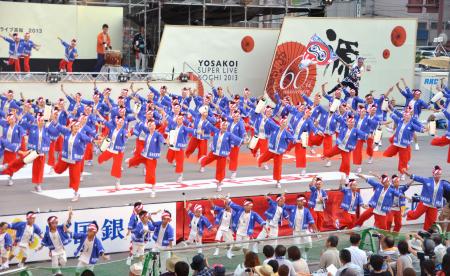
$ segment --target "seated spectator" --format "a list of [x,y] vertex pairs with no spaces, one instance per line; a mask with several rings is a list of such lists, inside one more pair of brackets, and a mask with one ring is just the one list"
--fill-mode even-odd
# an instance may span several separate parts
[[265,245],[262,250],[265,257],[265,261],[264,259],[263,264],[266,264],[271,260],[275,259],[274,255],[275,251],[272,245]]
[[176,276],[189,276],[189,264],[183,261],[180,261],[176,263],[174,268]]
[[290,274],[291,269],[286,265],[285,266],[284,264],[280,266],[278,270],[278,275],[281,276],[289,276]]
[[391,261],[395,263],[399,257],[399,253],[397,247],[394,246],[395,244],[394,238],[391,236],[382,236],[380,242],[381,249],[378,254],[384,257],[389,257]]
[[221,264],[215,264],[217,265],[213,265],[214,275],[215,276],[225,276],[226,272],[226,268]]
[[285,256],[286,254],[286,247],[282,245],[277,245],[275,249],[275,258],[277,261],[279,265],[279,269],[280,271],[280,267],[284,265],[288,267],[289,269],[289,275],[291,276],[295,276],[296,274],[296,272],[291,262],[292,261],[287,260]]
[[243,276],[247,275],[252,274],[255,272],[255,267],[260,265],[260,262],[257,254],[251,251],[248,251],[245,255],[244,263],[243,264],[239,264],[235,270],[234,273],[235,276]]
[[424,260],[421,267],[422,269],[421,274],[425,276],[432,276],[436,275],[435,270],[435,265],[433,260],[427,259],[429,260]]
[[409,246],[407,241],[400,241],[398,244],[398,250],[400,255],[397,260],[396,264],[396,268],[397,276],[403,276],[403,272],[406,268],[410,268],[414,269],[413,264],[413,259],[409,251]]
[[129,276],[141,276],[142,274],[143,269],[143,265],[140,263],[136,263],[130,266]]
[[207,261],[204,256],[203,254],[198,254],[193,257],[191,265],[190,265],[192,270],[194,271],[193,275],[202,276],[214,276],[214,271],[208,267]]
[[175,276],[175,264],[180,261],[182,260],[173,254],[171,257],[166,260],[166,272],[161,274],[161,276]]
[[375,254],[370,257],[369,263],[372,269],[371,270],[369,275],[372,276],[394,276],[394,274],[390,265],[387,265],[383,256]]
[[339,254],[341,265],[341,266],[337,271],[335,275],[336,276],[341,276],[344,274],[348,274],[352,270],[359,276],[364,276],[364,272],[362,268],[358,265],[355,264],[351,262],[351,254],[349,250],[347,249],[342,249]]
[[416,271],[412,268],[408,268],[404,269],[402,273],[403,275],[404,276],[416,276]]
[[274,274],[273,269],[270,265],[266,264],[263,264],[263,265],[255,267],[256,274],[260,276],[273,276]]
[[436,275],[439,276],[449,276],[450,274],[450,256],[447,252],[447,254],[445,254],[442,260],[442,266],[440,270],[438,271]]
[[310,273],[309,268],[307,262],[303,259],[301,257],[301,253],[300,249],[296,246],[292,246],[288,248],[287,252],[289,260],[291,261],[295,271],[298,275],[299,273],[303,274],[308,274]]
[[333,235],[330,235],[326,241],[325,246],[326,249],[322,254],[320,258],[319,268],[325,268],[325,269],[332,264],[337,268],[340,268],[339,252],[337,248],[338,242],[338,237]]
[[441,235],[436,233],[437,234],[433,234],[431,237],[435,244],[434,252],[435,256],[435,264],[436,266],[440,266],[442,263],[443,257],[446,253],[447,248],[446,247],[446,246],[442,244],[442,239]]
[[271,266],[273,270],[273,273],[276,274],[278,273],[279,266],[277,261],[275,260],[270,260],[267,264]]
[[359,266],[360,266],[362,270],[367,263],[367,253],[363,250],[359,248],[361,238],[360,234],[356,233],[352,233],[354,234],[351,234],[350,239],[351,246],[346,249],[349,250],[351,254],[351,262]]

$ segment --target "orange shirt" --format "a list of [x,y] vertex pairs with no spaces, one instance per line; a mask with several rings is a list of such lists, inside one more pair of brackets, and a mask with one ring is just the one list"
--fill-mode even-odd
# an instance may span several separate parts
[[[105,52],[105,48],[103,44],[104,42],[104,36],[103,32],[100,32],[97,37],[97,53],[102,54],[106,53]],[[111,42],[109,34],[106,34],[106,41],[108,48],[111,44]]]

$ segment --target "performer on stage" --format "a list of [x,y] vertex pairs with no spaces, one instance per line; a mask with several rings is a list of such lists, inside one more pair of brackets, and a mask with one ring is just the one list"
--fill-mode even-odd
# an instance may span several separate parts
[[105,124],[109,130],[108,139],[110,139],[110,145],[103,153],[98,156],[98,163],[101,164],[108,160],[112,158],[113,162],[110,173],[116,180],[115,186],[116,190],[120,190],[120,182],[122,174],[122,162],[127,139],[131,136],[131,133],[125,128],[124,124],[124,120],[122,117],[118,117],[113,121],[107,121]]
[[[50,133],[51,142],[49,148],[47,164],[51,166],[50,173],[51,174],[55,173],[53,168],[56,163],[56,161],[60,158],[62,150],[63,142],[63,136],[58,133],[57,135],[53,135]],[[64,99],[60,98],[55,105],[52,115],[57,117],[57,123],[63,126],[66,126],[68,122],[68,114],[65,108],[65,103]]]
[[9,224],[6,222],[0,222],[0,260],[1,262],[0,271],[9,269],[9,258],[13,243],[12,238],[8,232],[7,232],[9,228]]
[[355,127],[361,131],[368,134],[367,139],[358,138],[355,148],[353,152],[353,164],[358,166],[357,170],[358,174],[362,172],[362,166],[361,168],[363,158],[362,154],[364,143],[367,143],[367,149],[366,153],[368,154],[369,158],[368,162],[369,164],[373,162],[372,158],[373,156],[373,131],[378,127],[379,121],[375,118],[376,106],[371,105],[370,110],[370,116],[367,112],[364,106],[359,106],[358,113],[355,117],[356,123]]
[[[3,138],[7,143],[5,147],[3,159],[3,164],[8,164],[14,162],[15,159],[17,159],[17,153],[19,150],[21,145],[22,137],[26,135],[26,132],[20,125],[16,124],[16,115],[10,112],[6,117],[6,119],[0,119],[0,126],[3,127]],[[9,174],[8,186],[13,186],[13,180],[12,178],[13,174]]]
[[146,134],[143,147],[138,155],[126,160],[125,162],[128,163],[128,167],[135,167],[141,164],[145,164],[145,183],[152,185],[151,198],[155,197],[156,193],[155,187],[156,181],[156,174],[157,160],[159,159],[161,151],[161,147],[165,142],[164,137],[160,133],[156,131],[156,125],[153,120],[149,120],[147,124],[146,128],[142,128],[142,133]]
[[23,44],[20,43],[20,38],[18,34],[16,33],[15,33],[9,35],[11,38],[6,37],[0,34],[0,38],[4,39],[5,41],[9,43],[9,48],[8,52],[9,56],[8,62],[4,62],[8,65],[14,65],[14,69],[16,73],[21,71],[20,63],[19,59],[23,52]]
[[272,123],[268,126],[270,134],[269,143],[269,150],[262,155],[258,158],[258,167],[261,167],[262,164],[269,161],[270,159],[274,160],[273,174],[273,178],[276,182],[276,188],[281,188],[281,184],[280,182],[282,174],[282,163],[283,155],[286,151],[290,143],[294,141],[294,139],[292,135],[287,128],[288,120],[284,118],[280,120],[280,124],[279,126],[274,123]]
[[[339,189],[343,194],[343,198],[340,207],[345,212],[341,212],[343,218],[337,219],[337,225],[339,229],[352,229],[357,220],[357,215],[356,217],[357,210],[364,205],[362,197],[358,190],[358,185],[356,179],[349,179],[348,184],[345,183],[345,175],[343,175],[341,179]],[[342,186],[345,185],[345,187]]]
[[[241,117],[241,112],[237,110],[233,112],[228,128],[228,131],[237,137],[243,140],[243,142],[248,140],[244,123],[244,121]],[[240,150],[242,144],[232,146],[230,151],[229,158],[229,169],[231,172],[231,179],[236,178],[238,165],[239,156]]]
[[[190,229],[189,235],[186,244],[202,245],[202,241],[203,235],[205,228],[211,231],[213,227],[207,218],[202,214],[203,210],[202,205],[196,204],[194,207],[194,212],[191,211],[192,203],[189,203],[187,207],[187,212],[190,219],[189,227]],[[198,253],[202,253],[202,248],[198,249]]]
[[136,257],[140,262],[144,262],[144,254],[145,248],[151,239],[152,233],[154,231],[154,227],[149,217],[148,211],[142,210],[139,213],[139,221],[136,226],[132,231],[133,235],[132,236],[132,251],[133,257]]
[[361,80],[361,76],[364,71],[365,71],[364,62],[365,58],[361,57],[358,57],[356,63],[352,65],[350,64],[345,64],[350,70],[348,74],[343,80],[343,81],[337,84],[333,89],[328,92],[329,95],[338,89],[343,86],[346,86],[350,88],[355,90],[357,94],[359,90],[359,81]]
[[[242,242],[242,248],[245,255],[248,250],[249,246],[248,240],[249,242],[253,235],[256,222],[257,223],[265,228],[266,232],[268,232],[268,228],[265,221],[254,211],[252,211],[253,205],[253,200],[249,198],[245,199],[243,203],[243,207],[234,203],[228,197],[227,201],[229,205],[233,210],[235,212],[235,216],[232,217],[232,226],[233,230],[236,234],[236,242]],[[257,244],[254,244],[252,252],[258,252],[257,248]]]
[[[448,146],[447,161],[447,163],[450,163],[450,113],[448,110],[444,109],[443,108],[442,112],[445,116],[447,120],[447,130],[445,135],[440,137],[436,137],[432,139],[431,143],[432,144],[430,145],[443,147],[444,146]],[[449,103],[450,101],[450,100],[448,101]]]
[[22,43],[23,51],[21,57],[22,59],[23,57],[24,68],[24,72],[30,72],[30,67],[29,63],[31,55],[32,49],[39,50],[41,46],[35,43],[31,40],[30,39],[30,33],[26,32],[23,39],[19,42]]
[[[221,207],[215,204],[213,200],[209,199],[211,205],[211,209],[214,214],[215,219],[214,224],[218,227],[215,238],[215,242],[219,243],[223,240],[225,242],[230,242],[234,241],[232,227],[232,217],[234,216],[234,212],[229,205],[225,198],[223,199],[224,203],[224,207]],[[226,255],[230,260],[233,256],[232,251],[232,246],[227,246],[227,251]],[[219,253],[219,247],[216,248],[213,255],[218,257]]]
[[[272,117],[273,113],[273,109],[268,106],[263,109],[263,114],[257,113],[253,110],[251,112],[250,125],[253,126],[254,131],[254,135],[253,139],[258,139],[255,147],[251,150],[253,155],[258,158],[268,151],[268,147],[270,135],[270,126],[275,123]],[[269,168],[267,164],[264,164],[264,169],[268,170]]]
[[94,221],[88,225],[87,229],[87,233],[82,233],[78,232],[73,234],[73,240],[79,240],[79,245],[77,249],[74,254],[76,256],[80,255],[78,258],[78,263],[76,269],[76,276],[80,276],[82,271],[88,269],[94,272],[94,267],[97,262],[101,258],[107,262],[110,258],[105,252],[103,245],[101,241],[96,235],[98,231],[98,224]]
[[402,216],[403,209],[406,205],[405,193],[409,188],[414,181],[412,181],[404,185],[400,185],[400,177],[395,174],[391,176],[391,181],[393,188],[397,190],[402,197],[394,196],[393,204],[391,210],[388,214],[387,219],[387,227],[390,232],[393,224],[394,224],[393,231],[399,233],[401,229],[402,225],[402,221],[403,215]]
[[44,237],[41,242],[41,247],[36,250],[41,250],[45,245],[49,250],[49,254],[51,257],[52,269],[52,273],[56,274],[61,273],[61,268],[65,266],[67,262],[67,257],[65,247],[67,245],[71,242],[71,234],[69,230],[71,224],[72,216],[72,212],[71,208],[69,208],[67,221],[63,224],[58,225],[58,217],[54,216],[50,216],[47,220],[48,225],[45,232]]
[[43,239],[43,235],[41,230],[38,225],[35,224],[36,217],[36,213],[32,211],[28,211],[26,215],[26,221],[22,221],[16,222],[11,224],[11,229],[16,231],[16,234],[13,249],[13,254],[10,255],[9,260],[10,261],[15,257],[21,255],[23,259],[19,260],[18,268],[22,268],[26,262],[30,245],[33,242],[35,234],[36,235]]
[[425,214],[425,221],[423,226],[423,230],[427,231],[433,224],[437,220],[438,210],[443,207],[443,196],[444,190],[450,191],[450,184],[448,181],[441,179],[442,174],[442,170],[440,166],[436,165],[432,171],[432,177],[422,177],[414,174],[410,174],[409,172],[405,170],[405,174],[413,180],[422,184],[422,189],[420,199],[421,200],[418,204],[415,210],[410,210],[407,214],[407,220],[414,220]]
[[320,177],[314,176],[312,180],[309,185],[311,193],[308,203],[308,206],[313,217],[317,227],[319,231],[322,231],[324,222],[324,211],[326,207],[326,203],[328,199],[328,196],[325,190],[322,189],[323,185],[323,181]]
[[157,251],[160,249],[172,248],[175,237],[174,228],[170,225],[171,219],[171,214],[168,210],[164,210],[161,216],[161,221],[152,221],[155,228],[153,234],[152,238],[155,243],[154,244],[153,251]]
[[197,149],[198,149],[197,161],[202,157],[207,155],[207,144],[210,137],[211,129],[215,123],[210,122],[210,120],[214,122],[214,119],[209,117],[209,111],[207,107],[201,107],[197,112],[193,110],[189,110],[194,119],[193,129],[195,130],[195,135],[192,136],[186,149],[186,157],[189,158],[192,153]]
[[374,179],[366,177],[358,173],[357,176],[363,179],[370,185],[374,188],[374,193],[370,200],[369,204],[369,208],[359,217],[355,224],[356,227],[361,227],[365,221],[374,215],[375,221],[374,226],[382,230],[388,230],[386,221],[387,215],[391,209],[393,204],[394,198],[396,196],[400,197],[401,196],[400,192],[395,189],[390,185],[390,181],[388,176],[383,174],[380,179],[381,183]]
[[65,49],[65,57],[61,60],[59,64],[59,68],[60,72],[67,72],[71,73],[73,70],[73,63],[78,56],[78,53],[76,48],[75,48],[77,43],[76,39],[72,39],[69,45],[66,41],[63,41],[59,36],[58,38],[64,47]]
[[[274,238],[278,237],[279,230],[279,226],[281,226],[284,219],[288,219],[289,215],[288,211],[286,210],[285,199],[284,194],[278,194],[275,201],[271,199],[267,194],[265,197],[268,202],[269,207],[264,214],[266,218],[266,224],[268,227],[263,228],[257,237],[257,239]],[[273,239],[272,243],[274,247],[277,245],[277,241]]]
[[20,101],[14,99],[14,93],[12,90],[8,90],[1,95],[0,94],[1,106],[1,110],[6,116],[9,112],[11,104],[14,106],[18,106],[20,105]]
[[211,146],[211,150],[207,155],[200,158],[199,161],[201,167],[200,171],[204,171],[204,167],[216,160],[216,171],[215,178],[217,181],[217,190],[218,192],[222,191],[222,182],[225,177],[226,172],[226,160],[229,155],[231,150],[233,146],[239,146],[243,142],[243,138],[236,136],[227,130],[228,128],[228,122],[226,121],[221,122],[220,130],[214,127],[210,128],[215,134]]
[[111,45],[111,41],[110,37],[108,33],[109,27],[107,24],[103,24],[102,28],[102,32],[100,32],[97,36],[97,44],[96,48],[97,54],[97,61],[96,65],[94,69],[95,72],[99,72],[104,64],[105,64],[105,50],[109,50],[112,49]]
[[129,255],[126,261],[126,265],[130,266],[133,259],[133,232],[136,227],[138,222],[139,222],[139,213],[143,210],[144,206],[143,206],[142,202],[139,201],[134,203],[133,207],[133,211],[131,215],[128,223],[126,237],[130,236],[131,233],[131,239]]

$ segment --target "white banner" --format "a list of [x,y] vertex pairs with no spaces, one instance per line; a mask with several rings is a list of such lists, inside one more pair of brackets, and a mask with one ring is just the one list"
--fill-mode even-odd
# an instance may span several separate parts
[[[77,47],[79,59],[92,59],[96,58],[96,41],[97,35],[101,32],[101,28],[104,23],[109,24],[109,32],[113,49],[122,50],[123,38],[123,9],[116,7],[103,7],[49,4],[38,4],[28,3],[6,2],[1,1],[0,4],[0,9],[2,13],[0,17],[0,34],[6,37],[13,33],[18,33],[21,38],[26,32],[30,33],[32,42],[42,46],[39,51],[32,50],[32,58],[40,58],[55,59],[64,57],[64,48],[57,38],[58,36],[67,42],[74,38],[77,39]],[[0,57],[4,58],[8,57],[8,43],[2,40],[0,42]]]
[[[131,238],[126,236],[128,223],[133,210],[133,206],[126,206],[122,207],[113,207],[93,209],[78,210],[74,210],[73,214],[72,225],[69,230],[74,233],[85,232],[89,223],[96,219],[99,229],[97,236],[102,242],[107,254],[117,252],[125,252],[129,250],[130,242]],[[176,227],[176,202],[172,203],[145,204],[143,209],[149,212],[155,212],[159,210],[168,210],[172,215],[171,225],[175,233]],[[42,251],[35,252],[35,249],[39,247],[41,242],[39,238],[35,236],[34,242],[30,247],[28,261],[38,261],[49,260],[48,251],[45,247]],[[48,213],[41,213],[37,214],[36,223],[44,233],[46,228],[48,217],[54,215],[58,217],[60,224],[66,221],[67,217],[67,212],[50,212]],[[25,220],[25,215],[19,215],[15,216],[6,216],[0,217],[0,221],[4,221],[11,223]],[[72,241],[69,245],[65,246],[68,257],[72,257],[79,244]],[[152,217],[155,221],[159,221],[161,213]],[[10,234],[14,232],[9,230]],[[148,247],[151,248],[151,243]]]
[[[342,80],[349,70],[340,59],[351,65],[359,55],[364,57],[366,66],[360,82],[360,92],[362,96],[373,90],[375,96],[385,92],[403,77],[408,85],[412,86],[414,72],[417,19],[413,18],[409,19],[355,19],[335,18],[285,17],[280,34],[266,87],[268,92],[272,96],[274,88],[283,95],[290,95],[295,102],[299,101],[301,92],[311,93],[320,92],[320,85],[328,81],[327,89],[329,90],[336,85],[338,79]],[[316,33],[341,58],[328,65],[311,65],[304,69],[300,70],[300,62],[310,39]],[[402,104],[405,100],[396,90],[392,95]]]
[[[196,72],[204,80],[199,88],[200,93],[212,91],[210,87],[205,81],[212,81],[215,86],[229,87],[231,93],[241,93],[244,88],[248,88],[256,95],[262,95],[265,82],[275,47],[279,31],[274,29],[264,29],[221,27],[208,27],[174,26],[166,25],[164,31],[154,67],[154,73],[181,72]],[[184,65],[185,63],[191,66]]]

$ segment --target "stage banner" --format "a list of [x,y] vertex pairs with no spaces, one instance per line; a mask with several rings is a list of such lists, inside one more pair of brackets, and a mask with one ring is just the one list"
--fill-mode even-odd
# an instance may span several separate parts
[[[133,210],[133,206],[124,206],[122,207],[113,207],[92,209],[74,210],[73,213],[72,225],[69,230],[74,233],[86,232],[89,224],[95,219],[99,227],[99,231],[96,236],[102,241],[106,253],[124,252],[128,251],[130,246],[131,236],[127,236],[127,229],[130,217]],[[145,204],[143,209],[150,213],[153,212],[167,210],[172,214],[172,220],[170,224],[176,230],[176,203],[159,203],[157,204]],[[28,261],[41,261],[50,259],[47,248],[42,249],[42,251],[35,252],[35,249],[39,247],[42,241],[36,235],[34,241],[30,247]],[[37,213],[36,223],[44,233],[47,225],[47,218],[54,215],[58,217],[60,225],[67,220],[67,212],[49,212],[47,213]],[[21,221],[25,221],[25,215],[0,216],[0,221],[4,221],[10,223]],[[79,245],[79,241],[72,240],[70,244],[65,246],[68,257],[73,257],[75,251]],[[160,212],[152,217],[154,221],[160,221],[162,212]],[[16,231],[8,230],[14,239]],[[153,241],[147,247],[151,248]]]
[[255,96],[263,95],[264,86],[279,33],[279,29],[266,29],[222,27],[177,26],[165,25],[164,31],[154,66],[154,73],[181,72],[193,72],[190,78],[198,80],[200,94],[212,92],[208,83],[212,82],[216,86],[229,87],[231,93],[241,94],[245,88],[249,88]]
[[[385,92],[403,77],[409,86],[413,86],[417,19],[357,19],[335,18],[285,17],[282,26],[266,84],[266,91],[273,101],[275,90],[282,96],[290,96],[295,103],[302,101],[301,93],[311,94],[321,92],[320,88],[322,84],[327,82],[326,89],[330,90],[337,85],[338,80],[342,81],[349,74],[349,67],[344,64],[353,65],[358,57],[365,57],[365,64],[360,83],[360,96],[363,96],[373,90],[374,96]],[[405,102],[402,95],[394,91],[393,96],[401,103]]]
[[[78,59],[96,59],[96,39],[101,30],[103,24],[108,24],[113,49],[122,50],[123,38],[123,9],[119,7],[103,7],[85,6],[29,3],[7,2],[2,1],[0,4],[0,9],[3,13],[0,17],[0,34],[6,37],[13,33],[18,33],[22,39],[25,33],[30,33],[32,41],[42,47],[38,51],[32,50],[32,58],[55,59],[64,57],[64,48],[57,38],[58,36],[67,42],[75,38],[77,41]],[[0,39],[0,58],[8,58],[8,43]]]

